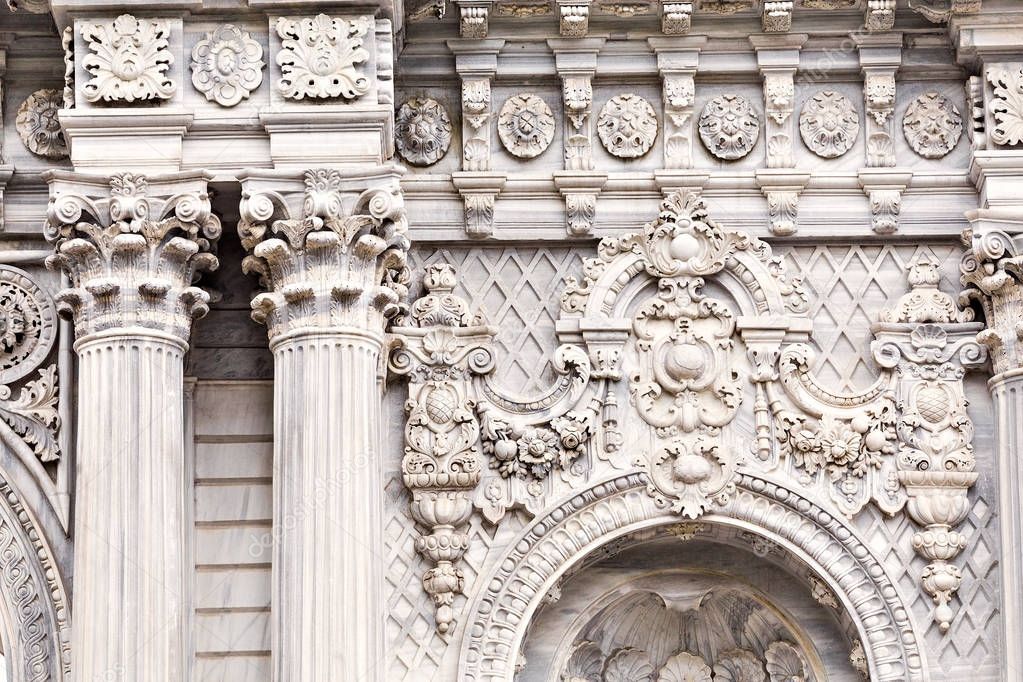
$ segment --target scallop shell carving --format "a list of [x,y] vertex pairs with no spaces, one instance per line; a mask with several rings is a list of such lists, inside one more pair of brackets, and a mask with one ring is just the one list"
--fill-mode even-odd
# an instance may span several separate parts
[[766,669],[769,676],[769,682],[811,682],[812,678],[808,675],[805,661],[799,650],[789,642],[783,641],[776,641],[769,646],[765,653]]
[[712,682],[712,670],[701,657],[685,652],[680,652],[669,658],[658,674],[657,682]]
[[603,653],[597,644],[587,641],[582,641],[575,645],[568,662],[563,670],[559,679],[563,682],[595,682],[602,679],[601,674],[604,660]]
[[737,649],[723,653],[718,659],[714,667],[714,682],[765,682],[766,676],[764,664],[751,651]]
[[624,648],[616,651],[609,658],[604,669],[603,682],[653,682],[654,670],[645,651],[631,648]]

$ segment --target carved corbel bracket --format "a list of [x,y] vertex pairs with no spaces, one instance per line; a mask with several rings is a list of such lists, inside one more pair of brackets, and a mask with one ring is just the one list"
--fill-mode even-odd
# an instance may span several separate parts
[[711,175],[708,171],[692,169],[659,169],[654,172],[654,181],[664,198],[676,193],[691,194],[699,196]]
[[593,225],[595,217],[597,198],[607,180],[607,173],[595,171],[556,171],[553,176],[555,186],[565,199],[566,207],[566,226],[569,236],[590,236],[593,232]]
[[799,196],[809,182],[810,173],[787,169],[761,169],[756,171],[756,181],[767,201],[771,233],[780,236],[790,236],[798,230],[798,208]]
[[909,186],[913,172],[896,169],[860,169],[858,177],[860,186],[869,198],[872,224],[872,229],[879,234],[891,234],[898,231],[902,195]]
[[676,0],[660,0],[661,30],[663,34],[674,36],[688,34],[691,30],[693,10],[693,2],[680,2]]
[[947,23],[953,16],[980,12],[982,5],[982,0],[909,0],[909,7],[933,23]]
[[476,238],[485,238],[493,235],[496,200],[507,180],[507,174],[502,172],[471,172],[464,171],[452,173],[452,181],[462,197],[464,204],[465,229],[468,236]]
[[866,29],[871,32],[889,31],[894,28],[895,18],[896,0],[866,0],[864,21]]
[[764,0],[762,7],[762,28],[765,33],[780,32],[788,32],[792,27],[793,0]]
[[593,126],[592,105],[593,99],[592,78],[596,70],[597,55],[605,41],[602,37],[582,39],[550,39],[546,42],[554,53],[556,68],[562,83],[562,99],[564,110],[564,169],[572,171],[588,171],[593,169],[592,149],[593,145]]
[[459,34],[461,38],[477,40],[487,38],[489,26],[488,26],[490,10],[494,4],[494,0],[454,0],[459,12]]
[[591,0],[556,0],[559,19],[559,32],[562,37],[579,38],[586,37],[588,30]]
[[700,52],[708,40],[704,35],[684,38],[649,38],[648,43],[657,55],[658,69],[662,83],[662,98],[665,115],[664,120],[664,157],[663,168],[668,169],[688,169],[693,167],[692,149],[693,144],[694,110],[696,92],[695,76],[698,69]]

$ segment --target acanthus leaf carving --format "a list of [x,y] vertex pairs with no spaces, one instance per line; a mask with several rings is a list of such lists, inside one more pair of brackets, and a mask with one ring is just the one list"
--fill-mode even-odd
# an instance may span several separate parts
[[997,64],[989,67],[987,71],[987,78],[993,89],[989,108],[996,124],[990,132],[991,141],[1000,146],[1012,146],[1023,144],[1023,67],[1018,64]]
[[26,443],[42,462],[52,462],[60,458],[59,434],[61,422],[58,412],[57,382],[56,365],[51,365],[38,371],[39,377],[26,383],[22,388],[17,398],[13,398],[10,386],[0,384],[0,418],[10,426]]
[[275,29],[282,42],[276,60],[281,69],[282,76],[278,81],[278,89],[285,98],[297,100],[342,98],[348,100],[356,99],[370,92],[371,81],[358,67],[369,60],[369,52],[362,46],[372,20],[368,17],[354,17],[350,18],[332,17],[322,13],[314,17],[292,18],[280,17]]
[[171,99],[177,86],[166,74],[174,58],[169,48],[170,29],[167,20],[139,19],[129,14],[123,14],[110,21],[82,24],[81,33],[87,42],[91,52],[83,59],[83,66],[92,77],[82,88],[84,98],[90,102],[124,102],[129,103]]
[[235,106],[250,95],[263,81],[262,70],[264,66],[262,46],[246,32],[231,24],[225,24],[206,34],[194,47],[191,54],[192,83],[207,99],[225,107]]

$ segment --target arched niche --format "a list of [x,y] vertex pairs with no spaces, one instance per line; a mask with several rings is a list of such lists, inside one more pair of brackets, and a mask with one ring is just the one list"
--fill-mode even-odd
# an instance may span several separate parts
[[[470,606],[467,631],[460,654],[459,680],[465,682],[511,682],[529,626],[546,597],[565,575],[591,559],[601,548],[641,531],[679,524],[680,517],[656,505],[646,492],[646,476],[640,472],[609,479],[577,492],[534,520],[495,563],[492,572],[482,577],[484,588]],[[847,615],[853,631],[863,644],[871,679],[881,682],[914,682],[927,679],[917,640],[906,608],[880,562],[849,526],[794,490],[754,475],[742,474],[735,494],[724,504],[701,518],[699,522],[733,528],[760,537],[787,553],[821,580]]]

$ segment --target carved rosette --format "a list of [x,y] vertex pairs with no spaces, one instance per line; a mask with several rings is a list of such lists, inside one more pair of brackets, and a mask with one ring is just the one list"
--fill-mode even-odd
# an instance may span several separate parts
[[759,137],[760,129],[759,117],[748,99],[738,95],[728,94],[716,97],[707,103],[699,119],[699,134],[705,146],[714,156],[726,160],[735,160],[743,158],[751,152]]
[[267,326],[272,345],[287,333],[349,327],[382,332],[385,321],[401,312],[407,293],[407,221],[396,169],[385,167],[370,171],[308,170],[299,176],[289,173],[254,173],[244,178],[238,230],[244,247],[252,253],[241,263],[245,273],[258,273],[268,290],[252,298],[252,319]]
[[177,86],[166,74],[173,60],[169,45],[170,30],[166,20],[139,19],[129,14],[124,14],[111,21],[82,24],[81,33],[91,52],[83,59],[83,66],[92,77],[82,88],[84,98],[90,102],[122,102],[129,103],[171,99]]
[[656,115],[653,108],[646,99],[634,94],[622,94],[611,98],[601,109],[597,122],[597,131],[603,145],[608,152],[617,157],[628,159],[641,157],[651,149],[657,136],[658,126]]
[[207,99],[226,107],[233,107],[248,97],[262,83],[263,55],[262,47],[246,32],[231,24],[225,24],[208,33],[194,47],[191,54],[192,83]]
[[395,117],[395,137],[397,151],[403,159],[416,166],[429,166],[440,160],[448,151],[452,137],[452,125],[448,113],[439,102],[431,98],[411,98],[400,107]]
[[860,129],[858,114],[852,102],[842,94],[832,91],[820,91],[806,101],[800,114],[799,123],[800,134],[807,147],[818,156],[828,159],[840,157],[849,151],[855,143]]
[[51,170],[48,175],[50,197],[44,234],[55,246],[55,254],[46,259],[48,268],[65,270],[72,284],[56,296],[58,310],[73,317],[79,339],[107,330],[148,329],[171,335],[184,344],[188,342],[192,320],[208,313],[209,294],[193,284],[201,272],[215,269],[219,263],[212,251],[221,231],[220,221],[212,212],[206,186],[210,176],[200,173],[148,177],[130,172],[100,177]]
[[40,89],[31,94],[19,107],[15,124],[20,138],[30,152],[42,157],[54,159],[66,158],[68,154],[68,147],[58,119],[58,114],[63,105],[64,96],[61,91],[50,89]]
[[935,159],[944,157],[954,149],[962,136],[963,128],[962,117],[957,107],[947,98],[935,92],[930,92],[922,95],[913,101],[907,109],[903,121],[903,129],[907,140],[915,152],[924,158]]
[[357,67],[369,60],[369,52],[362,46],[372,20],[368,17],[339,18],[321,14],[314,17],[292,18],[280,17],[275,28],[281,40],[281,48],[276,57],[282,76],[278,81],[279,92],[286,98],[295,100],[312,99],[357,99],[370,91],[370,79]]
[[519,158],[528,159],[536,157],[545,151],[553,141],[555,126],[555,121],[550,108],[542,98],[532,94],[521,94],[510,97],[502,106],[498,118],[498,133],[504,147],[513,155]]
[[423,587],[435,602],[437,631],[443,634],[452,630],[454,597],[463,592],[465,578],[459,564],[469,544],[468,523],[473,512],[472,495],[481,480],[483,468],[479,443],[480,427],[472,385],[474,377],[491,372],[495,363],[490,344],[494,329],[485,325],[481,317],[471,315],[467,302],[452,292],[457,282],[453,267],[446,265],[429,266],[424,277],[425,296],[414,302],[405,323],[392,329],[398,341],[389,359],[390,371],[409,378],[409,396],[406,402],[405,453],[402,462],[403,482],[412,495],[411,514],[417,523],[428,530],[417,539],[416,548],[432,566],[423,576]]

